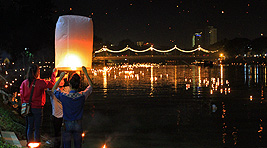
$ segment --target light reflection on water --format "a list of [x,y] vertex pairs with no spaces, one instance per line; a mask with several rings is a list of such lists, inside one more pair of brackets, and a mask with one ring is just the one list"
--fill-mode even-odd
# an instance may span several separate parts
[[[214,73],[214,70],[206,68],[199,66],[190,66],[192,67],[184,66],[169,66],[149,65],[137,67],[138,66],[130,66],[106,67],[99,69],[93,69],[92,72],[94,75],[94,80],[97,86],[101,89],[103,89],[104,96],[108,95],[107,93],[107,89],[117,89],[119,88],[127,91],[133,89],[137,89],[142,88],[149,92],[149,97],[158,97],[154,95],[154,90],[161,91],[157,89],[166,89],[169,95],[172,94],[178,93],[178,89],[183,89],[184,87],[187,91],[192,85],[192,91],[196,97],[201,97],[203,88],[209,88],[216,91],[221,90],[227,93],[228,89],[223,86],[225,82],[223,74],[223,65],[220,65],[220,69],[219,74]],[[226,80],[228,83],[227,87],[229,86],[229,82],[230,81]],[[159,96],[163,94],[158,93]],[[147,87],[149,84],[150,88]],[[133,91],[129,93],[134,93]]]
[[[85,108],[85,113],[93,110],[94,116],[85,115],[88,130],[92,133],[92,137],[88,137],[87,141],[91,138],[99,141],[103,140],[110,147],[152,147],[156,146],[161,147],[223,147],[257,145],[261,146],[266,144],[264,134],[264,128],[266,117],[264,113],[265,109],[264,95],[266,83],[266,67],[245,65],[243,66],[228,66],[222,65],[210,67],[179,65],[161,65],[149,64],[147,65],[126,65],[114,67],[95,67],[92,71],[92,76],[94,84],[94,92],[90,97],[91,101],[87,102]],[[89,146],[94,142],[87,142]],[[250,96],[254,96],[251,102]]]

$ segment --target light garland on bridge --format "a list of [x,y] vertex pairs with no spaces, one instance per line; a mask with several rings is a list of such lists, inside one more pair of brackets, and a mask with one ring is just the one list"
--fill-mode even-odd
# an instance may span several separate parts
[[111,50],[106,47],[108,46],[103,46],[102,48],[97,51],[94,52],[96,53],[100,53],[105,51],[113,53],[120,53],[128,50],[139,53],[150,51],[154,51],[162,53],[167,53],[172,51],[176,49],[177,50],[184,53],[191,53],[196,51],[200,51],[208,53],[213,53],[218,52],[218,50],[214,51],[210,51],[203,48],[199,45],[198,48],[194,49],[189,51],[183,50],[177,47],[176,45],[172,48],[168,50],[159,50],[153,47],[153,45],[147,49],[143,50],[137,50],[130,48],[127,44],[127,48],[126,46],[125,48],[118,51]]

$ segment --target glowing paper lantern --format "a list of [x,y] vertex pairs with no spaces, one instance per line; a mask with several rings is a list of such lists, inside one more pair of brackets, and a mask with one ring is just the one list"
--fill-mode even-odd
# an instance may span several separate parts
[[55,67],[60,70],[76,70],[81,69],[82,66],[85,66],[87,68],[91,68],[92,63],[93,41],[93,23],[91,18],[81,16],[73,15],[63,15],[65,16],[60,16],[56,24],[55,37]]

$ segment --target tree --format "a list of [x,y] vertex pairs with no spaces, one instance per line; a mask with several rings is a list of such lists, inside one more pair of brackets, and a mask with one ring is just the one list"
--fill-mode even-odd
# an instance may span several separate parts
[[118,45],[119,50],[120,49],[125,48],[128,44],[129,47],[134,48],[135,46],[134,42],[133,42],[129,39],[125,39],[121,41],[120,41]]
[[51,16],[52,14],[52,10],[53,6],[51,0],[12,0],[8,2],[1,0],[0,3],[0,18],[5,23],[0,23],[1,33],[0,38],[1,42],[0,46],[11,54],[14,59],[21,58],[21,52],[26,48],[38,50],[44,45],[48,46],[53,47],[54,43],[54,23]]
[[261,37],[256,39],[255,39],[251,42],[252,50],[253,51],[257,54],[266,54],[267,50],[267,37]]
[[93,38],[94,42],[93,47],[93,51],[96,51],[102,48],[103,46],[103,39],[95,35],[94,36],[94,40]]
[[225,45],[225,50],[229,56],[235,56],[240,54],[244,54],[248,52],[248,48],[250,45],[251,41],[249,39],[245,38],[236,38],[232,40],[229,40]]

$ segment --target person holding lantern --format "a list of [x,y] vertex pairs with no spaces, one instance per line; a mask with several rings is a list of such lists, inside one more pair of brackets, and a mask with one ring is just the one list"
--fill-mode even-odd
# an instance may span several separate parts
[[54,86],[52,90],[57,98],[62,102],[63,110],[64,127],[63,140],[64,148],[71,148],[71,138],[73,135],[74,143],[74,147],[77,148],[81,148],[82,140],[82,131],[83,133],[82,124],[83,109],[84,103],[85,101],[92,92],[93,86],[92,82],[87,72],[87,70],[83,65],[82,69],[86,77],[89,84],[89,86],[83,91],[78,91],[80,84],[81,79],[79,75],[77,73],[73,73],[69,81],[70,88],[70,92],[66,93],[56,89],[61,81],[65,74],[65,72],[62,72],[59,79]]
[[[61,101],[58,100],[52,92],[53,91],[49,90],[46,92],[50,95],[50,99],[52,107],[52,120],[54,131],[54,148],[60,148],[61,146],[61,130],[63,119],[63,110]],[[66,85],[64,84],[67,82],[63,81],[66,79],[62,79],[59,84],[59,85],[57,89],[63,92],[67,92],[66,88],[65,90]],[[57,77],[57,81],[59,78],[60,77]]]
[[[52,89],[55,83],[57,73],[57,69],[53,69],[53,72],[51,76],[51,80],[47,81],[49,80],[40,79],[40,70],[38,65],[37,64],[33,64],[31,65],[30,65],[27,73],[26,78],[22,83],[20,87],[20,91],[21,103],[28,103],[30,98],[31,90],[32,89],[34,88],[33,92],[32,99],[30,106],[30,113],[26,118],[26,131],[27,141],[28,143],[33,142],[40,142],[40,131],[42,122],[43,110],[46,100],[45,90],[48,88]],[[33,87],[34,81],[35,83],[35,87]]]

